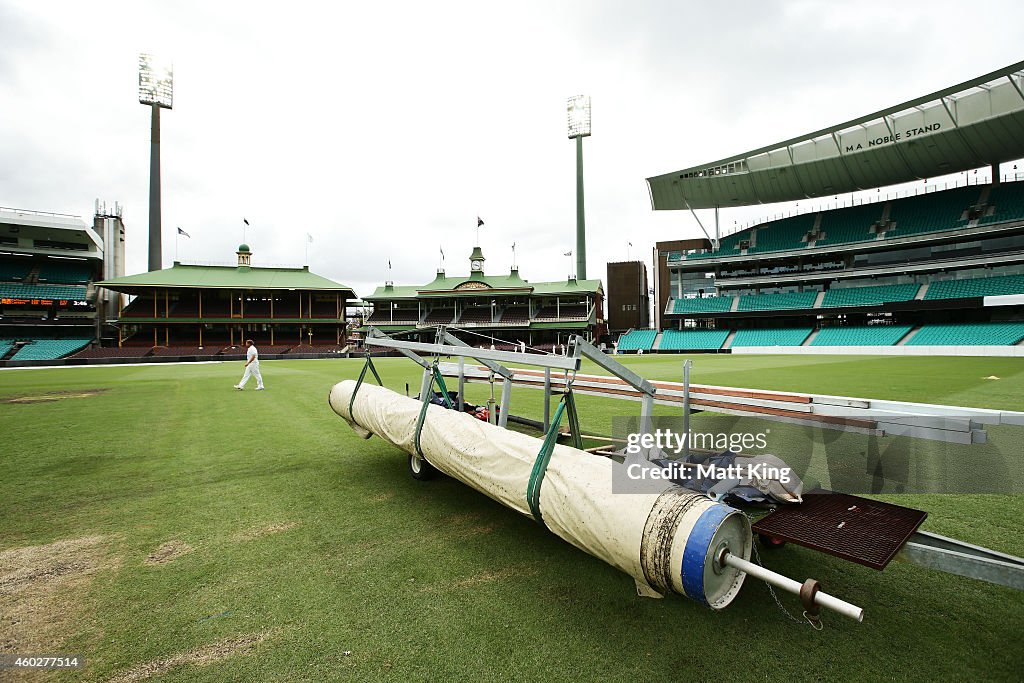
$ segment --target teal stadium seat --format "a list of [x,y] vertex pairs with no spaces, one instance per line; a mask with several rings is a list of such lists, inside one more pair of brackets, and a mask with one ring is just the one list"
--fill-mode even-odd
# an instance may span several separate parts
[[7,298],[40,299],[58,299],[82,301],[86,301],[86,287],[70,285],[32,285],[16,283],[0,283],[0,296]]
[[14,260],[0,260],[0,280],[7,281],[23,280],[31,272],[32,264],[24,259],[18,259]]
[[785,310],[808,309],[812,308],[818,292],[812,291],[808,292],[782,293],[744,295],[739,297],[738,311]]
[[909,332],[913,326],[906,325],[898,326],[894,325],[876,326],[831,327],[822,328],[816,337],[811,341],[810,346],[893,346]]
[[1024,339],[1024,321],[1003,323],[943,324],[925,325],[907,342],[908,346],[925,346],[929,345],[944,346],[979,345],[1014,345]]
[[11,340],[0,340],[0,358],[3,358],[10,350],[14,342]]
[[658,348],[661,351],[717,350],[721,348],[729,334],[729,330],[665,330],[662,334],[662,338]]
[[800,249],[806,248],[807,244],[804,239],[814,226],[816,214],[812,213],[787,218],[758,226],[756,237],[756,247],[749,249],[747,253],[760,253]]
[[800,328],[796,329],[786,328],[784,329],[750,329],[738,330],[731,344],[731,347],[774,346],[800,346],[812,332],[813,328]]
[[1009,275],[978,278],[937,281],[931,283],[924,297],[925,300],[934,300],[978,297],[1017,294],[1024,294],[1024,275]]
[[657,336],[657,330],[651,329],[640,329],[638,330],[631,330],[621,336],[618,341],[618,351],[650,351]]
[[874,203],[822,212],[822,219],[818,229],[826,236],[817,240],[814,246],[831,246],[841,244],[847,244],[876,239],[876,235],[870,232],[870,226],[881,219],[883,203]]
[[719,297],[689,298],[675,299],[673,303],[672,313],[677,314],[686,314],[716,312],[726,312],[730,311],[734,301],[734,297],[717,296]]
[[719,243],[719,250],[714,252],[696,253],[690,254],[685,256],[686,260],[705,259],[726,256],[733,256],[741,254],[738,248],[739,242],[745,240],[749,240],[752,233],[752,229],[746,229],[722,238]]
[[37,339],[25,345],[17,351],[11,360],[51,360],[60,358],[79,351],[90,343],[90,339],[41,340]]
[[53,261],[45,261],[39,267],[39,282],[73,284],[87,284],[91,278],[92,270],[89,264],[84,262],[72,261],[65,262]]
[[994,186],[986,202],[995,209],[993,215],[981,217],[978,224],[985,224],[1024,219],[1024,182],[1005,183]]
[[924,233],[949,230],[966,226],[967,222],[962,216],[965,210],[979,202],[982,188],[978,186],[964,187],[894,200],[891,204],[889,220],[894,222],[894,228],[886,233],[886,238],[895,238]]
[[888,285],[842,288],[831,289],[826,292],[821,303],[821,308],[880,305],[884,303],[910,301],[916,296],[920,288],[918,284],[900,284],[898,285]]

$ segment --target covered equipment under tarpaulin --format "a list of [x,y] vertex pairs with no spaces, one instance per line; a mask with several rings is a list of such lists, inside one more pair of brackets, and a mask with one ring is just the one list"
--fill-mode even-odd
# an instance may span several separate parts
[[[752,541],[749,521],[741,512],[696,493],[667,483],[644,493],[613,493],[613,477],[626,465],[567,446],[555,445],[538,481],[537,465],[542,440],[479,421],[466,414],[427,404],[424,421],[419,419],[423,403],[371,384],[358,384],[345,380],[332,388],[329,399],[332,409],[366,437],[374,433],[409,454],[425,458],[432,466],[524,515],[533,517],[562,539],[634,577],[639,589],[680,593],[718,610],[728,605],[737,594],[746,574],[718,561],[724,548],[735,558],[749,559]],[[527,492],[539,488],[539,510],[531,511]]]

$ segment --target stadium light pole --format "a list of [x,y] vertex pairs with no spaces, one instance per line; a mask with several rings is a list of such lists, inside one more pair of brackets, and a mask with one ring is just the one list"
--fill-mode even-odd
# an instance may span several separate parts
[[589,96],[579,95],[568,98],[568,137],[576,140],[576,154],[577,168],[576,191],[577,207],[576,252],[577,262],[576,275],[579,280],[586,280],[586,253],[583,169],[583,138],[591,135],[591,100]]
[[169,64],[164,64],[149,54],[139,54],[139,102],[151,106],[151,148],[150,173],[148,271],[154,271],[162,269],[160,154],[160,108],[172,109],[173,101],[173,67]]

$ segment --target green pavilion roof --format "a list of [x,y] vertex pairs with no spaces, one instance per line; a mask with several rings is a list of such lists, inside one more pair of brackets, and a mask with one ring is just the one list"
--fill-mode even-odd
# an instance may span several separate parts
[[184,265],[176,262],[171,268],[105,280],[96,284],[113,290],[130,293],[155,288],[179,288],[277,290],[315,290],[340,292],[348,298],[355,298],[355,292],[349,287],[309,271],[308,267],[294,268],[250,267],[246,266]]
[[364,297],[365,301],[446,297],[451,296],[477,296],[490,294],[503,294],[546,295],[595,293],[601,291],[602,285],[599,279],[577,281],[569,280],[558,282],[547,282],[531,283],[521,278],[516,269],[505,275],[487,275],[476,273],[466,276],[447,277],[443,272],[438,272],[437,277],[430,283],[420,286],[400,286],[386,285],[378,287],[372,295]]

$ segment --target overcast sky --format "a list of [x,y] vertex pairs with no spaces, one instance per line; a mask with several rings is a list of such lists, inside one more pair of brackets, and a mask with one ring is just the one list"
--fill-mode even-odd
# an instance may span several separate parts
[[[565,278],[575,238],[575,148],[566,135],[566,98],[583,92],[593,99],[593,135],[584,143],[589,276],[604,278],[606,262],[633,256],[649,260],[654,241],[697,236],[700,230],[688,212],[652,212],[644,178],[739,153],[850,119],[1020,61],[1024,4],[1017,2],[692,2],[676,1],[360,2],[320,3],[0,0],[0,206],[77,214],[90,222],[95,198],[124,206],[129,274],[146,269],[150,117],[137,98],[137,54],[148,51],[174,61],[174,109],[162,115],[164,264],[174,261],[176,225],[193,236],[179,241],[181,260],[232,262],[246,216],[255,265],[303,263],[306,233],[311,233],[310,268],[367,294],[384,280],[390,258],[396,284],[418,284],[432,279],[443,246],[448,274],[466,273],[478,214],[486,223],[480,234],[489,272],[508,272],[514,241],[523,277],[536,281]],[[779,206],[723,211],[722,226],[773,213]]]

